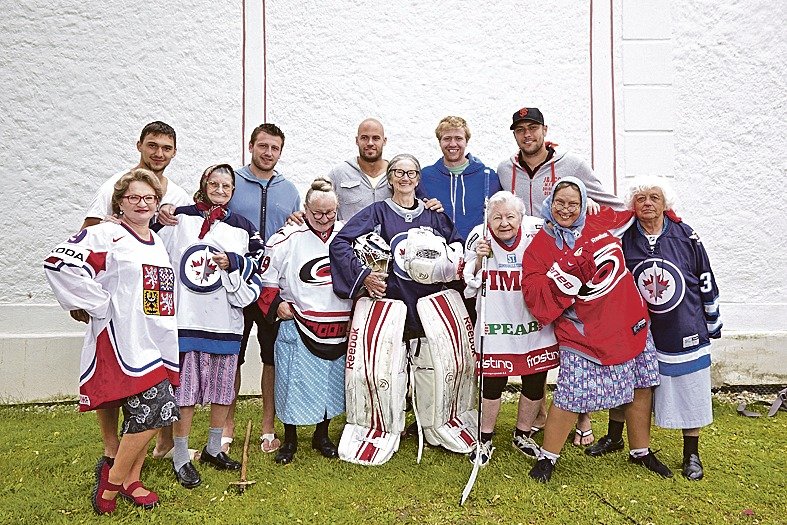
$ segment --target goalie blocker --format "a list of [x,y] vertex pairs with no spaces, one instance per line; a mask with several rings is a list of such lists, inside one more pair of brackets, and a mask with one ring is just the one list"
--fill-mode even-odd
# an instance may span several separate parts
[[347,421],[339,445],[339,457],[345,461],[368,465],[379,465],[387,462],[398,448],[405,421],[405,398],[407,387],[406,359],[409,346],[413,386],[414,406],[428,443],[459,453],[468,453],[474,445],[477,432],[477,414],[474,408],[474,379],[473,326],[459,294],[453,290],[445,290],[419,300],[417,310],[426,331],[426,338],[411,339],[406,346],[402,341],[406,306],[398,300],[360,298],[356,305],[349,337],[345,382]]

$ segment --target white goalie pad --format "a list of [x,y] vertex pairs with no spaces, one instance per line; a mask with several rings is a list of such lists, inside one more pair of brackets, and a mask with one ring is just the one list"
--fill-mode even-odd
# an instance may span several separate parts
[[411,361],[413,369],[415,406],[427,441],[430,445],[441,446],[456,453],[469,453],[473,448],[477,434],[477,411],[475,407],[475,365],[473,325],[459,294],[454,290],[445,290],[418,300],[417,308],[426,335],[427,344],[422,343],[419,350],[411,345]]
[[363,296],[356,304],[349,334],[345,373],[346,417],[347,421],[338,446],[339,457],[345,461],[367,465],[379,465],[387,462],[398,449],[401,433],[404,429],[405,415],[405,397],[407,388],[406,351],[402,341],[407,307],[402,301],[386,299],[374,300]]
[[463,255],[461,243],[448,244],[445,239],[426,229],[420,228],[411,228],[408,232],[404,247],[403,268],[412,279],[423,284],[430,284],[440,282],[449,282],[458,278],[458,274]]

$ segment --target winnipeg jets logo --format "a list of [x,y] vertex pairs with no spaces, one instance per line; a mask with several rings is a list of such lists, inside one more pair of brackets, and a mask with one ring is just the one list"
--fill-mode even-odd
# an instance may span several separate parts
[[307,284],[322,286],[332,284],[329,257],[327,256],[318,257],[309,261],[302,266],[299,273],[299,277],[301,281]]
[[677,266],[670,262],[662,259],[651,258],[643,261],[636,266],[632,272],[641,295],[647,303],[650,311],[657,314],[669,312],[681,303],[685,294],[685,281],[682,273]]
[[221,287],[219,265],[212,260],[212,255],[220,251],[213,247],[203,244],[198,244],[188,249],[183,255],[180,262],[180,274],[181,282],[188,288],[197,293],[210,293]]

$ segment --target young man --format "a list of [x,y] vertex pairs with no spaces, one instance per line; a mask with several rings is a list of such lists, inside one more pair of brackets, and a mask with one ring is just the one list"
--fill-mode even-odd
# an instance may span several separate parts
[[[98,224],[106,217],[112,214],[111,207],[111,200],[115,184],[122,175],[133,169],[142,168],[152,171],[158,179],[164,193],[163,203],[168,203],[173,206],[187,205],[192,202],[188,194],[163,174],[165,170],[176,154],[176,132],[172,127],[162,121],[155,121],[146,125],[142,130],[136,146],[141,155],[137,165],[113,175],[100,186],[89,207],[82,225],[82,229]],[[119,445],[118,428],[119,411],[116,407],[109,409],[98,409],[96,413],[105,448],[104,455],[109,461],[113,461]],[[163,458],[173,447],[172,426],[162,428],[157,437],[157,441],[153,454],[154,458]],[[83,309],[70,312],[72,318],[85,323],[89,323],[89,316]]]
[[494,170],[486,166],[477,158],[465,151],[470,138],[470,131],[465,119],[455,116],[447,116],[440,121],[435,131],[443,156],[433,165],[423,168],[420,189],[423,194],[437,199],[444,204],[446,214],[450,217],[461,236],[465,239],[473,228],[483,222],[484,210],[484,196],[491,196],[502,189],[497,175]]
[[606,192],[588,164],[578,157],[565,152],[557,152],[554,145],[544,140],[548,129],[544,122],[544,116],[538,108],[521,108],[513,114],[511,128],[519,149],[515,155],[499,164],[497,171],[503,189],[510,191],[520,197],[525,203],[527,214],[540,217],[542,201],[550,195],[555,182],[566,176],[575,176],[585,183],[588,196],[598,204],[609,206],[617,210],[625,209],[622,201],[610,193]]
[[[228,209],[249,219],[259,230],[263,243],[285,224],[287,217],[300,209],[301,201],[298,191],[293,183],[282,176],[275,168],[283,149],[285,137],[282,131],[274,124],[266,123],[254,128],[248,146],[252,162],[236,171],[236,189]],[[235,382],[236,394],[240,388],[240,367],[245,360],[246,349],[252,326],[256,324],[262,364],[261,386],[263,403],[261,449],[265,452],[274,452],[281,444],[274,432],[275,407],[274,400],[274,388],[275,376],[273,348],[278,332],[278,324],[271,325],[264,318],[256,302],[244,308],[245,323]],[[231,443],[234,436],[235,424],[234,420],[235,402],[233,402],[224,429],[223,446]]]

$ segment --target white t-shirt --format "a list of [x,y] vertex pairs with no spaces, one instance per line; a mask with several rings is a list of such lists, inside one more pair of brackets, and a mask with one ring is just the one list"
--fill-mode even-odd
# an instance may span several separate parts
[[[108,215],[112,214],[111,205],[111,201],[115,183],[119,180],[121,176],[129,172],[129,170],[124,170],[114,175],[105,181],[98,189],[85,215],[86,218],[96,218],[102,220]],[[169,179],[167,186],[167,191],[161,203],[162,204],[172,204],[176,206],[181,206],[193,204],[193,199],[179,186]]]

